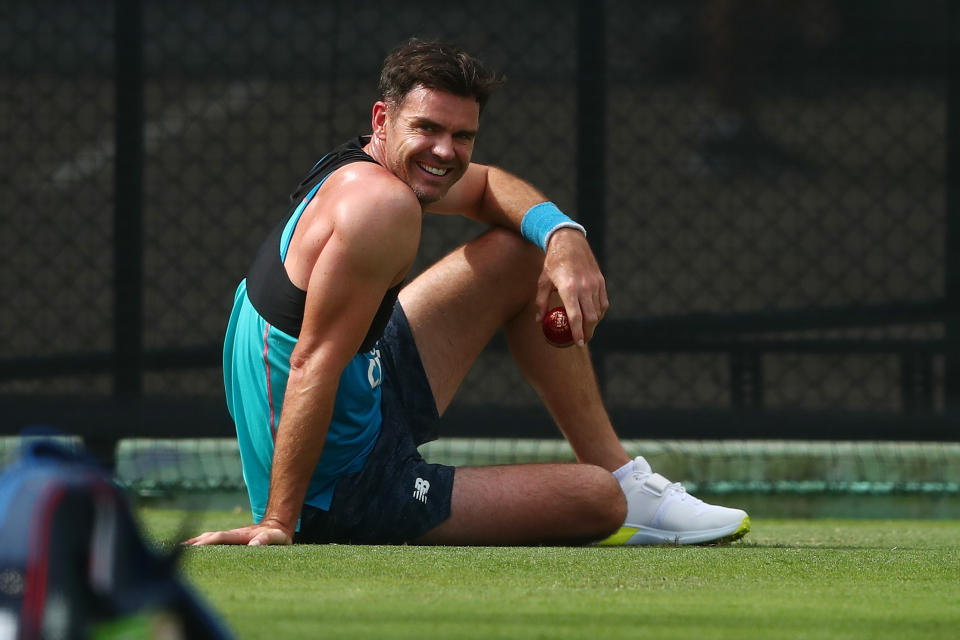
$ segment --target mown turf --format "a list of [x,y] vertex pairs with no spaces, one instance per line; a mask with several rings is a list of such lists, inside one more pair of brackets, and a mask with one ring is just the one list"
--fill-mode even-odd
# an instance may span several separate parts
[[[241,638],[594,638],[897,638],[955,638],[960,628],[960,521],[792,520],[758,520],[745,540],[723,547],[591,548],[437,548],[333,545],[278,548],[205,548],[186,551],[183,570]],[[145,510],[144,520],[155,537],[169,539],[184,519],[184,513]],[[246,515],[214,513],[192,526],[215,528],[247,523]]]

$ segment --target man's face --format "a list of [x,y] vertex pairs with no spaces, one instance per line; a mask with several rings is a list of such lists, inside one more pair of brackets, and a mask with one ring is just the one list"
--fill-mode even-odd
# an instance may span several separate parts
[[379,101],[374,109],[374,133],[383,143],[387,168],[410,186],[423,205],[440,200],[455,182],[463,176],[469,164],[478,127],[479,106],[476,100],[418,86],[411,90],[400,104],[391,108]]

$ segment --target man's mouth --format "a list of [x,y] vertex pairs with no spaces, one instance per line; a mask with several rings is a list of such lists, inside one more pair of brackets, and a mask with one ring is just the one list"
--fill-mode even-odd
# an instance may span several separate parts
[[421,169],[434,176],[441,177],[446,175],[451,170],[448,168],[441,168],[435,167],[419,162],[416,163]]

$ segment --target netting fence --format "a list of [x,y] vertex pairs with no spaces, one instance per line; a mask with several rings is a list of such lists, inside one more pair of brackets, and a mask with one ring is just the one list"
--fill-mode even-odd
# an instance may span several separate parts
[[[606,399],[621,433],[627,438],[958,440],[958,231],[960,219],[960,13],[953,2],[928,0],[917,3],[837,1],[494,1],[439,8],[433,3],[346,2],[18,1],[0,4],[0,286],[8,294],[0,314],[0,428],[10,435],[31,424],[46,424],[110,446],[126,438],[226,437],[232,433],[222,398],[219,350],[233,291],[262,237],[285,211],[287,195],[300,175],[332,146],[368,129],[379,64],[387,50],[413,34],[458,40],[509,77],[484,114],[475,158],[521,174],[586,226],[606,274],[613,304],[592,350]],[[481,358],[449,412],[447,433],[460,436],[557,437],[499,340]],[[416,271],[482,230],[466,220],[428,218]]]

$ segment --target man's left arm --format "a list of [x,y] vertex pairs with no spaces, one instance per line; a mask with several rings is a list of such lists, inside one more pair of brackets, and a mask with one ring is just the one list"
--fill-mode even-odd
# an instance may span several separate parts
[[[544,267],[539,279],[536,299],[538,323],[545,315],[552,291],[557,291],[566,309],[575,343],[582,346],[591,338],[597,325],[609,306],[604,279],[584,233],[575,228],[562,227],[550,233],[544,248],[545,256]],[[539,205],[548,201],[546,196],[527,182],[512,174],[496,167],[472,163],[463,177],[451,188],[446,197],[428,207],[429,212],[462,215],[490,225],[503,227],[520,234],[526,214]]]

